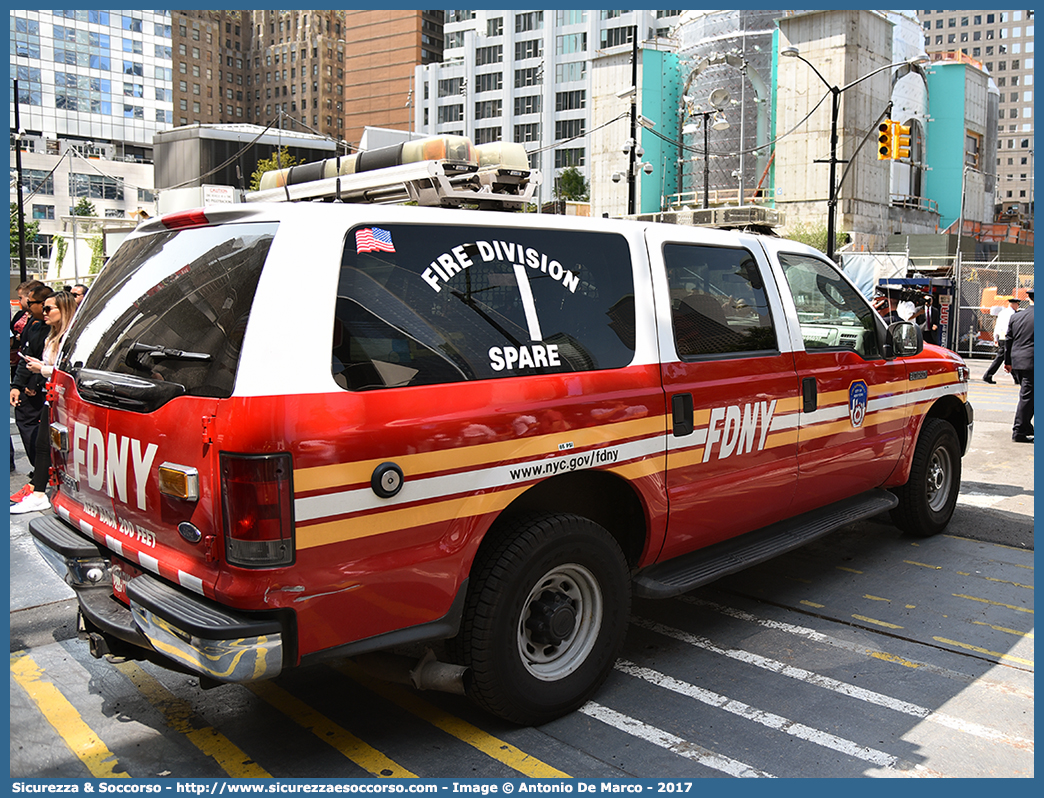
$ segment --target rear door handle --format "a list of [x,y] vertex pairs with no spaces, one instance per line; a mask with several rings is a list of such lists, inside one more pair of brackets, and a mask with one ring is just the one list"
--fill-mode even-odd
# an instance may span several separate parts
[[694,406],[692,393],[680,393],[672,396],[673,436],[682,437],[692,434],[694,430]]
[[802,382],[803,412],[808,413],[814,412],[818,407],[817,383],[815,378],[804,378]]

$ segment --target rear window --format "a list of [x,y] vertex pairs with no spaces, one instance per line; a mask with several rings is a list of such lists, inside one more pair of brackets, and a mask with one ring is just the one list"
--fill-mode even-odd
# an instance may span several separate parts
[[135,386],[139,393],[153,384],[168,396],[182,394],[223,398],[232,394],[243,338],[258,280],[276,229],[276,224],[247,223],[195,228],[160,233],[126,241],[108,263],[76,315],[63,349],[62,369],[75,375],[91,375],[81,381],[87,385],[105,381],[97,373],[127,375],[128,379],[114,384]]
[[342,389],[359,390],[425,385],[505,377],[618,368],[630,364],[634,354],[634,286],[627,240],[616,234],[575,231],[502,229],[485,227],[388,225],[352,229],[346,240],[341,267],[333,345],[333,376]]

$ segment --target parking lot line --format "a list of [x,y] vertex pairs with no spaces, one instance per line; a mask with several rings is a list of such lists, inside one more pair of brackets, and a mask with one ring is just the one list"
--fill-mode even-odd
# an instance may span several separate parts
[[133,662],[125,662],[114,665],[164,717],[170,727],[184,736],[204,754],[212,758],[231,778],[272,778],[270,774],[222,734],[213,728],[197,715],[189,703],[176,696],[158,681]]
[[41,669],[29,655],[22,651],[11,654],[11,668],[14,678],[30,697],[47,720],[70,749],[84,765],[94,778],[131,778],[128,773],[115,771],[119,764],[114,754],[84,721],[79,713],[52,683],[44,679]]

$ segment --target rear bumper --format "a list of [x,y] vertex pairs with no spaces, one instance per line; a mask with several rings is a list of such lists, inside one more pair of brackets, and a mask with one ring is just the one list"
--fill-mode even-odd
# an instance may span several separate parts
[[31,520],[29,527],[38,549],[46,562],[77,594],[82,615],[102,633],[155,652],[167,658],[179,669],[186,669],[220,682],[249,682],[275,677],[282,671],[287,633],[278,620],[251,618],[167,583],[150,574],[143,574],[125,582],[130,608],[113,598],[110,570],[111,554],[55,515]]

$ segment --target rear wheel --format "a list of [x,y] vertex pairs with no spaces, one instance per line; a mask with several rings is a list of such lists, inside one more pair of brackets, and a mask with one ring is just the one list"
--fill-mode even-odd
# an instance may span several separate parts
[[949,423],[941,419],[927,418],[923,424],[916,446],[909,480],[905,485],[892,489],[899,499],[899,504],[891,513],[893,522],[905,532],[920,536],[930,536],[941,532],[950,521],[957,501],[961,476],[961,460],[960,445],[955,431]]
[[470,667],[470,696],[488,711],[519,724],[541,724],[580,707],[607,677],[623,643],[630,606],[630,584],[627,566],[619,545],[604,528],[587,519],[572,515],[548,515],[522,520],[505,529],[476,563],[460,633],[452,645],[462,663]]

